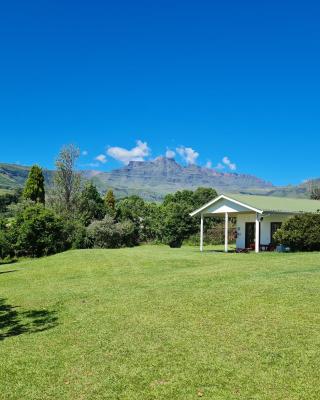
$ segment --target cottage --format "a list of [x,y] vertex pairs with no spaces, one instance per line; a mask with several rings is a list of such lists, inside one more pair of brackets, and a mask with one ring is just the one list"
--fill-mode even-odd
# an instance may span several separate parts
[[320,201],[305,199],[284,198],[265,196],[243,195],[234,194],[229,196],[223,194],[189,214],[192,216],[201,215],[200,230],[200,251],[203,251],[203,222],[205,217],[223,216],[225,220],[225,252],[228,252],[228,222],[230,217],[236,218],[236,248],[243,249],[253,248],[257,252],[268,248],[272,242],[275,231],[280,228],[282,223],[288,218],[296,214],[309,212],[314,213],[320,211]]

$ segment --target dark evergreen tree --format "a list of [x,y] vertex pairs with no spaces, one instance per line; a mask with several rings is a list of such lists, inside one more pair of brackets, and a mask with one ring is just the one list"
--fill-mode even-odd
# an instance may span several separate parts
[[78,204],[79,213],[83,222],[86,226],[90,224],[93,220],[101,220],[104,216],[106,212],[104,202],[99,193],[95,185],[94,186],[91,182],[86,184],[83,190],[80,195],[79,200],[79,206]]
[[44,178],[42,170],[39,166],[35,165],[31,169],[28,176],[23,193],[23,198],[36,202],[44,204],[45,202],[45,197]]
[[104,201],[105,201],[105,204],[108,211],[110,211],[114,212],[115,208],[115,199],[113,191],[110,188],[106,193]]

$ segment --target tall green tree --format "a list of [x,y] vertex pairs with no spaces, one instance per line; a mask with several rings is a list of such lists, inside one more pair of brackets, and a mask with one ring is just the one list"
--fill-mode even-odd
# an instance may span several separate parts
[[56,171],[54,176],[53,205],[57,212],[66,216],[67,217],[72,217],[77,210],[78,202],[81,189],[80,187],[81,183],[81,179],[80,175],[76,170],[76,163],[80,153],[79,149],[75,145],[71,144],[63,147],[60,152],[56,160]]
[[212,188],[200,187],[194,191],[193,196],[193,204],[195,208],[195,209],[199,208],[205,204],[212,200],[218,196],[218,194],[215,189]]
[[38,165],[33,165],[30,171],[24,188],[23,195],[24,198],[35,202],[45,204],[45,197],[44,178],[42,170]]
[[86,226],[90,224],[94,220],[101,220],[105,215],[106,211],[104,202],[97,189],[96,186],[90,182],[85,185],[83,190],[80,195],[79,200],[78,208],[81,219]]
[[110,188],[106,193],[105,197],[104,199],[107,210],[113,214],[115,210],[115,197],[113,192]]
[[[194,191],[188,190],[177,191],[176,193],[166,195],[163,203],[160,207],[160,220],[158,225],[159,229],[158,230],[161,241],[172,247],[180,247],[185,239],[198,232],[199,230],[199,218],[191,218],[189,214],[193,211],[216,197],[217,193],[214,189],[201,187]],[[205,229],[206,230],[217,223],[217,219],[212,218],[206,220]]]
[[186,202],[170,202],[160,207],[161,211],[160,217],[161,219],[159,226],[159,230],[161,241],[171,247],[181,247],[183,240],[187,238],[192,234],[194,230],[191,217],[188,215],[191,209]]

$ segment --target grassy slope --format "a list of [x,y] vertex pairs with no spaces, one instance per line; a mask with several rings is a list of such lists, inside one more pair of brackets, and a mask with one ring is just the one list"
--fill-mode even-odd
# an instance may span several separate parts
[[0,195],[4,195],[8,193],[13,193],[13,191],[9,189],[6,189],[0,188]]
[[2,302],[0,317],[0,399],[194,399],[203,393],[203,398],[216,399],[319,399],[320,341],[320,254],[214,254],[209,252],[201,254],[193,247],[174,250],[166,247],[144,246],[139,248],[118,250],[88,250],[67,252],[52,257],[9,265],[0,268],[0,281]]

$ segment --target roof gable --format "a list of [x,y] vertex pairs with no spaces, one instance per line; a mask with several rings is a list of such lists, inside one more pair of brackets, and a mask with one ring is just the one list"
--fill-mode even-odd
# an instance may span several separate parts
[[222,194],[191,213],[189,215],[194,216],[200,213],[210,213],[241,212],[255,212],[262,213],[262,210],[256,208],[242,202],[238,200],[234,199]]

